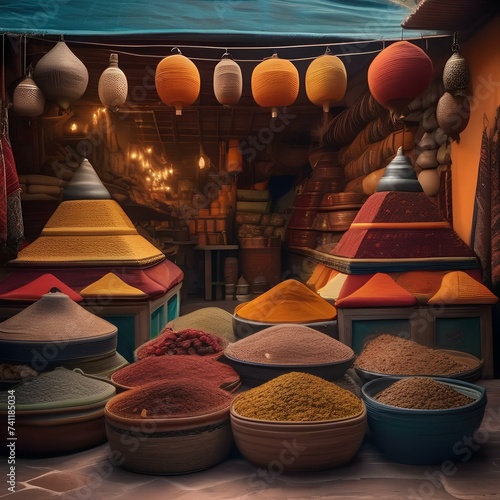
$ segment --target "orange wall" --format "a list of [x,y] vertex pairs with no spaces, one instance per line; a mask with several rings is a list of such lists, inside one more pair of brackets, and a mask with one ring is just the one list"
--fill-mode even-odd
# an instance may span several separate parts
[[496,109],[500,104],[500,16],[497,16],[480,29],[476,34],[460,46],[460,52],[467,60],[470,68],[472,97],[470,102],[471,106],[471,115],[467,127],[460,135],[460,143],[454,142],[452,146],[452,156],[453,214],[454,228],[458,234],[466,243],[470,244],[470,239],[474,200],[477,178],[482,133],[485,121],[491,128],[494,124]]

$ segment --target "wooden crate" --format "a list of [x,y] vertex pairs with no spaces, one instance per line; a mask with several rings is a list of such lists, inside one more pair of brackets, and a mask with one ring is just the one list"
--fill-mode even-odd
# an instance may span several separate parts
[[354,352],[359,353],[362,347],[367,340],[383,333],[394,334],[417,342],[430,347],[457,350],[469,353],[483,360],[483,377],[490,378],[494,377],[493,356],[492,325],[492,313],[490,305],[461,305],[455,306],[386,307],[374,308],[337,308],[338,318],[339,340],[353,348]]

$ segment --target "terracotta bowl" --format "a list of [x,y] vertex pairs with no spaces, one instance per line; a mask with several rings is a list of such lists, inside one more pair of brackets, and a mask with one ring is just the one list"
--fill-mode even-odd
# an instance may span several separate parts
[[245,458],[256,465],[268,468],[270,464],[274,464],[284,471],[312,471],[323,470],[340,466],[347,463],[353,459],[359,450],[363,441],[367,426],[367,416],[365,406],[359,415],[348,419],[311,422],[293,422],[256,420],[243,417],[234,412],[234,400],[230,412],[231,426],[235,442],[239,450]]
[[[229,407],[207,414],[193,417],[153,419],[135,419],[125,418],[113,413],[113,399],[105,408],[106,433],[112,452],[120,454],[122,467],[133,472],[162,475],[171,475],[184,474],[204,470],[224,460],[228,455],[233,444],[229,415]],[[123,397],[120,393],[116,398]]]
[[380,392],[400,379],[396,377],[384,377],[367,382],[361,389],[367,410],[368,423],[374,443],[389,459],[401,463],[421,465],[443,464],[446,460],[456,461],[463,460],[463,450],[472,453],[472,448],[466,446],[467,439],[472,437],[481,424],[484,414],[487,401],[485,388],[467,382],[445,378],[435,379],[474,399],[472,403],[457,408],[429,410],[400,408],[379,402],[376,397]]

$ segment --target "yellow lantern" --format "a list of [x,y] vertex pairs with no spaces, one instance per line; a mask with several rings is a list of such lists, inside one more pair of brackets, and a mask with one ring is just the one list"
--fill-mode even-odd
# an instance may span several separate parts
[[271,58],[265,60],[257,65],[252,72],[251,81],[252,94],[254,99],[260,107],[272,107],[272,118],[277,117],[277,107],[291,105],[296,100],[299,90],[299,76],[298,71],[294,65],[289,60],[281,59],[274,53]]
[[179,53],[165,57],[157,66],[155,77],[155,83],[157,92],[162,101],[166,104],[175,107],[176,115],[182,115],[182,107],[192,105],[199,96],[201,83],[199,71],[196,66],[191,60],[184,56],[179,52]]
[[228,53],[225,53],[222,57],[221,61],[215,66],[213,79],[214,93],[219,103],[227,108],[238,103],[242,93],[242,74],[240,66],[235,61],[230,58]]
[[345,66],[339,57],[330,54],[329,49],[325,54],[317,58],[311,62],[306,72],[305,79],[305,87],[307,96],[312,103],[322,107],[324,112],[328,112],[331,104],[339,101],[344,97],[347,86],[347,74]]

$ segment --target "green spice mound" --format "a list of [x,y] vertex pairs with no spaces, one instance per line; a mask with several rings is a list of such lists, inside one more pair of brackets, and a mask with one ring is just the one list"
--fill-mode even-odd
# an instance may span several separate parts
[[229,407],[234,396],[222,389],[217,388],[209,384],[204,384],[197,380],[180,379],[155,382],[126,391],[112,399],[108,404],[108,409],[112,414],[122,417],[135,419],[180,418],[209,414]]
[[399,380],[382,391],[375,398],[378,402],[397,407],[411,409],[444,409],[457,408],[474,402],[474,399],[460,392],[450,385],[443,383],[427,377],[412,377]]
[[234,401],[233,409],[240,416],[259,420],[304,422],[311,421],[340,420],[355,417],[363,411],[364,406],[362,401],[351,392],[321,378],[310,374],[298,372],[290,372],[249,390],[238,396]]

